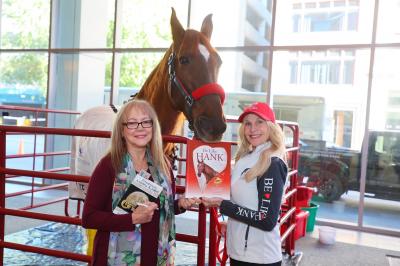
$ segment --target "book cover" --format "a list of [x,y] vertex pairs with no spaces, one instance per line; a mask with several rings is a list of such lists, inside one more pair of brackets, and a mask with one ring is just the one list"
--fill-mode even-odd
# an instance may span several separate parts
[[212,143],[207,143],[197,140],[188,140],[187,145],[186,176],[186,186],[185,197],[220,197],[226,199],[230,199],[230,181],[231,169],[230,165],[231,157],[231,144],[226,142]]
[[131,212],[137,207],[141,204],[146,205],[146,203],[150,201],[155,203],[163,188],[159,185],[150,180],[150,173],[146,171],[141,170],[135,177],[125,192],[117,206],[113,212],[119,214],[126,212]]
[[151,195],[143,190],[139,188],[135,185],[131,183],[126,191],[118,204],[118,207],[123,210],[130,213],[138,206],[138,203],[145,204],[150,201],[155,203],[156,199],[156,198]]

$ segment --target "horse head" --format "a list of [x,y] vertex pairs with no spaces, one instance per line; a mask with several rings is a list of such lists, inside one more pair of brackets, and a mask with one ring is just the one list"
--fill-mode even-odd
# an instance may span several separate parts
[[205,166],[204,161],[199,161],[201,160],[197,159],[198,164],[197,165],[197,174],[199,178],[204,171],[205,169]]
[[172,9],[171,22],[171,26],[173,41],[169,58],[168,63],[170,83],[169,90],[169,94],[173,105],[184,114],[189,122],[190,129],[194,131],[195,137],[207,142],[220,141],[226,129],[226,121],[222,107],[224,101],[225,95],[223,88],[217,84],[218,72],[222,62],[216,50],[211,46],[210,41],[213,25],[210,13],[204,20],[200,32],[191,29],[185,30],[177,19],[174,9]]
[[210,166],[203,161],[205,160],[200,161],[198,158],[197,170],[197,174],[199,178],[200,177],[202,173],[205,176],[206,180],[206,184],[208,184],[212,178],[213,178],[219,174],[219,173]]

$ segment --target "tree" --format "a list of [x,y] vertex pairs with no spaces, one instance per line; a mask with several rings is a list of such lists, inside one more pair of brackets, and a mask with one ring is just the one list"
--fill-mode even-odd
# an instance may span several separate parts
[[[124,2],[124,11],[122,14],[121,41],[123,47],[134,47],[143,48],[163,45],[168,46],[172,41],[170,30],[169,17],[160,16],[158,10],[147,2],[149,1],[137,0],[130,2]],[[123,53],[119,61],[120,74],[119,81],[119,86],[124,87],[141,88],[150,73],[158,63],[163,55],[160,53]],[[113,22],[110,22],[107,38],[107,47],[112,47],[114,27]],[[111,61],[106,67],[106,86],[111,86]],[[144,14],[151,19],[143,19],[143,16],[133,15],[125,12],[130,12],[134,9],[136,14]],[[163,7],[159,7],[169,11],[171,8]]]
[[[5,49],[48,49],[49,32],[50,0],[3,0],[2,13],[2,26],[1,47]],[[124,47],[143,47],[166,46],[172,41],[169,27],[169,17],[160,15],[158,9],[171,10],[164,5],[157,8],[142,0],[124,1],[123,14],[118,14],[125,19],[121,29],[121,37]],[[49,55],[35,52],[19,52],[15,53],[2,54],[0,64],[0,83],[39,87],[45,96],[47,80],[47,63]],[[125,53],[121,55],[119,67],[120,69],[119,86],[124,87],[140,88],[151,71],[160,60],[162,53]],[[112,47],[113,39],[114,21],[110,21],[108,26],[107,41],[107,47]],[[111,62],[106,65],[106,86],[111,86]],[[133,16],[129,13],[133,10],[138,14],[147,14],[148,20],[139,15]]]
[[[4,0],[2,8],[2,26],[1,47],[13,49],[18,48],[27,49],[48,48],[48,43],[50,5],[49,1],[36,0],[32,1],[26,1]],[[3,54],[1,58],[0,69],[0,83],[39,87],[43,95],[45,95],[47,80],[47,57],[44,53],[24,52]]]

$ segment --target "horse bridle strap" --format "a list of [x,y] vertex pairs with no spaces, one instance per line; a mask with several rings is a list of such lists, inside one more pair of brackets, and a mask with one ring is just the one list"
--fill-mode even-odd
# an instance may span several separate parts
[[204,96],[212,94],[218,94],[223,105],[225,98],[225,93],[223,89],[219,84],[215,83],[209,83],[197,88],[191,93],[187,91],[185,87],[176,76],[174,65],[175,53],[171,53],[168,60],[169,74],[170,81],[176,86],[185,99],[185,101],[189,108],[191,108],[195,101],[198,100]]
[[221,104],[223,104],[225,99],[225,93],[223,89],[219,84],[215,83],[209,83],[204,85],[192,92],[192,96],[194,100],[197,100],[201,98],[206,95],[212,94],[216,94],[219,95],[221,102]]

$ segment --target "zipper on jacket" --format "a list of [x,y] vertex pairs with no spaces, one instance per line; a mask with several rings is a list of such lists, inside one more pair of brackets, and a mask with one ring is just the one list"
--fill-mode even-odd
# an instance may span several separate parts
[[245,245],[244,249],[247,250],[247,244],[249,231],[250,225],[248,225],[246,230],[245,237]]

